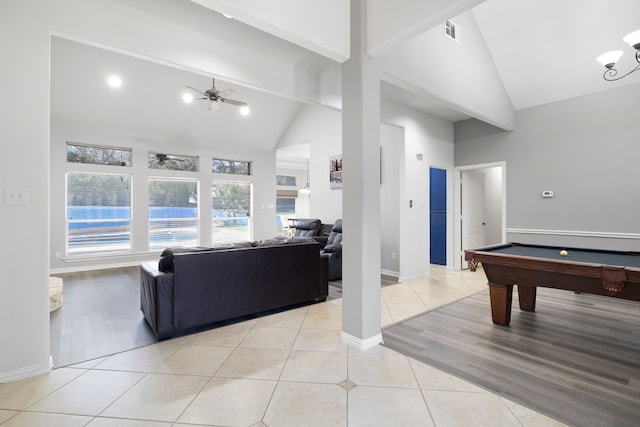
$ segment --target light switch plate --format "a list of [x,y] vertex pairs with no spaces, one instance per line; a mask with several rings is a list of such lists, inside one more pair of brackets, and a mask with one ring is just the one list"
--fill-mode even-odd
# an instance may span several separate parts
[[5,204],[24,205],[28,204],[28,190],[25,188],[5,188],[5,193],[4,198]]

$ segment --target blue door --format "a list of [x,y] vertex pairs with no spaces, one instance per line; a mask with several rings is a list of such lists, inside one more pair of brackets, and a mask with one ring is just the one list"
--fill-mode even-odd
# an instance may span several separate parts
[[447,207],[446,198],[446,169],[430,168],[430,263],[440,265],[446,265],[446,221]]

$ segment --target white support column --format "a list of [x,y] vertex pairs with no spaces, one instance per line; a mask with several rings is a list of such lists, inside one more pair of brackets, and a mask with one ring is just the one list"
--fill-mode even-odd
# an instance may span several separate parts
[[379,71],[377,60],[366,53],[367,26],[366,0],[351,0],[351,28],[350,59],[342,65],[342,135],[343,157],[343,224],[344,228],[342,341],[363,349],[382,343],[380,309],[380,271],[381,267],[380,250],[380,91]]

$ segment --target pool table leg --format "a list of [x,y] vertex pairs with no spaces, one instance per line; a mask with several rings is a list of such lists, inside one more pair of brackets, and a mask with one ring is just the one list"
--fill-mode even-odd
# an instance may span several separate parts
[[537,287],[533,286],[524,286],[518,285],[519,306],[521,310],[531,312],[535,311],[536,295]]
[[510,322],[511,312],[513,285],[505,285],[492,283],[488,283],[490,292],[491,310],[493,323],[504,326],[508,326]]

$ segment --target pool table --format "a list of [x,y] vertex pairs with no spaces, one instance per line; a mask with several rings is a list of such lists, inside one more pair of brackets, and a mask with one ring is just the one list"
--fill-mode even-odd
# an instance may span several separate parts
[[[465,251],[465,258],[471,271],[475,271],[480,262],[488,280],[493,323],[505,326],[510,324],[513,285],[517,285],[520,309],[531,312],[535,310],[537,286],[569,290],[574,292],[609,296],[636,301],[640,301],[640,252],[628,252],[569,248],[512,243]],[[562,256],[560,252],[566,250],[566,256]]]

